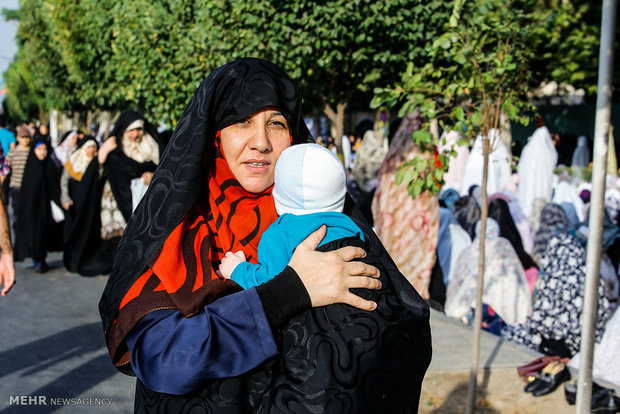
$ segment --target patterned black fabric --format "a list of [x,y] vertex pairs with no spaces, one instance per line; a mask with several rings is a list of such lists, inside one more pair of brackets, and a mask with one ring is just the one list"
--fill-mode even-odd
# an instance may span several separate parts
[[175,396],[154,392],[137,381],[135,409],[136,413],[181,413],[204,412],[233,413],[417,413],[423,377],[431,359],[431,340],[428,308],[409,282],[403,277],[358,210],[351,210],[349,202],[345,209],[364,232],[367,242],[354,238],[337,240],[322,246],[319,250],[334,250],[349,244],[365,248],[368,254],[364,261],[378,267],[381,273],[382,289],[378,291],[356,289],[355,293],[378,304],[376,311],[367,312],[342,304],[310,309],[292,319],[286,328],[279,333],[282,354],[241,377],[207,383],[199,394],[187,396]]
[[[534,295],[533,308],[532,314],[524,324],[508,326],[501,332],[503,337],[514,342],[525,345],[533,349],[538,350],[544,338],[550,340],[563,341],[571,353],[575,354],[580,349],[582,312],[584,303],[586,256],[585,241],[574,231],[563,231],[552,237],[543,256],[541,270]],[[598,291],[598,315],[596,323],[595,336],[599,342],[607,322],[611,315],[610,304],[606,294],[603,278],[600,279]]]
[[538,263],[541,263],[543,255],[550,240],[561,230],[569,226],[569,220],[565,212],[558,204],[552,203],[548,203],[542,210],[540,214],[540,224],[534,236],[534,244],[532,254],[533,259]]

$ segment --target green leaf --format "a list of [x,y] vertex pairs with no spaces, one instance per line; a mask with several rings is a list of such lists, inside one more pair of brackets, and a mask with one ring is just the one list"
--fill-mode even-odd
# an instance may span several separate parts
[[460,121],[463,121],[465,117],[464,111],[462,107],[461,108],[460,106],[456,108],[454,114],[456,118]]

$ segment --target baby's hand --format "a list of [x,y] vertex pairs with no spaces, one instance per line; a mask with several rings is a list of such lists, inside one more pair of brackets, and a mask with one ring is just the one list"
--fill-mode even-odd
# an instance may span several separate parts
[[234,253],[229,250],[222,259],[217,273],[222,277],[226,279],[230,279],[233,272],[237,265],[241,263],[246,261],[246,257],[243,251],[239,251]]

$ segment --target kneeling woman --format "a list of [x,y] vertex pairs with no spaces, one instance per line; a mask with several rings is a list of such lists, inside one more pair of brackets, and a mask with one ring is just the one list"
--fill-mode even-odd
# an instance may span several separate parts
[[250,262],[256,263],[257,246],[263,232],[277,217],[272,195],[275,164],[281,152],[289,146],[313,140],[300,115],[301,100],[297,88],[280,68],[260,59],[239,59],[214,71],[198,89],[178,124],[144,199],[125,231],[100,307],[108,347],[114,364],[124,372],[137,374],[136,412],[158,411],[189,412],[193,409],[211,412],[374,412],[417,411],[422,379],[430,361],[431,351],[428,307],[402,275],[360,214],[347,205],[345,210],[361,228],[368,243],[363,246],[334,246],[337,250],[322,252],[314,251],[324,234],[319,229],[299,245],[285,270],[263,285],[244,290],[232,281],[220,279],[215,272],[225,251],[243,251]]

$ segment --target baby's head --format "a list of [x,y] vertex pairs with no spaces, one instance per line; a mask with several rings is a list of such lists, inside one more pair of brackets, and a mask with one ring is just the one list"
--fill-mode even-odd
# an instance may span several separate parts
[[343,212],[346,189],[346,179],[343,165],[337,156],[331,151],[317,144],[299,144],[290,147],[283,151],[277,161],[275,166],[273,195],[277,212],[280,215],[287,213],[299,215],[320,212]]

